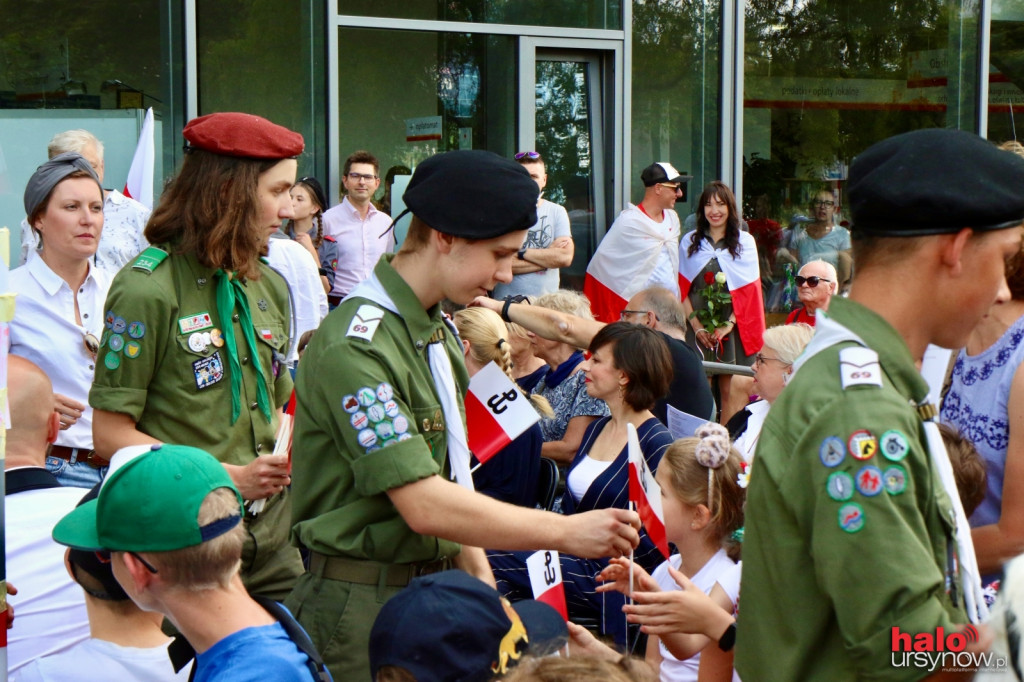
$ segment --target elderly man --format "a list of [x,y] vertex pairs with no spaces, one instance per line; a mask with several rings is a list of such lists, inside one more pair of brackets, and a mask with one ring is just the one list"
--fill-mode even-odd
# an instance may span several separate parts
[[[1021,224],[1024,219],[1024,160],[968,132],[929,128],[889,138],[860,153],[849,170],[856,272],[849,299],[836,298],[817,322],[816,335],[795,364],[793,377],[770,411],[762,429],[748,491],[743,552],[743,617],[738,624],[735,668],[744,679],[763,677],[764,661],[771,660],[773,678],[791,680],[918,679],[927,674],[908,653],[922,632],[944,643],[968,621],[977,624],[987,615],[971,535],[928,397],[929,387],[917,369],[929,344],[958,348],[993,303],[1009,299],[1004,262],[1021,249]],[[983,651],[992,637],[986,625],[978,625],[961,639],[967,653]],[[902,276],[912,262],[913,277]]]
[[786,318],[785,324],[803,323],[813,327],[816,320],[816,311],[821,310],[827,310],[830,299],[837,293],[839,284],[837,278],[836,270],[831,264],[821,260],[815,260],[803,265],[795,279],[798,290],[798,297],[803,305],[793,310]]

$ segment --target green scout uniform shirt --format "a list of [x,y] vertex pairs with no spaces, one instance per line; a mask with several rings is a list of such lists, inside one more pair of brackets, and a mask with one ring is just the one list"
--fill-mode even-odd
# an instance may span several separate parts
[[[204,267],[193,254],[174,254],[171,246],[160,246],[172,254],[149,271],[127,266],[115,276],[107,297],[105,328],[88,403],[94,408],[128,415],[136,422],[138,430],[162,441],[190,445],[208,451],[224,464],[247,465],[258,455],[273,452],[277,426],[276,407],[281,407],[290,396],[292,385],[289,371],[281,363],[287,351],[290,311],[287,285],[277,272],[260,262],[261,279],[244,283],[250,309],[261,367],[266,375],[273,419],[269,422],[257,407],[257,379],[236,312],[231,321],[220,320],[216,304],[215,268]],[[262,565],[265,556],[288,546],[288,506],[283,495],[273,496],[255,524],[246,516],[249,534],[242,572],[252,590],[252,570]],[[189,346],[192,334],[223,330],[225,324],[233,324],[243,373],[240,416],[232,426],[230,369],[226,346],[210,344],[200,351]],[[296,556],[288,558],[290,581],[302,570]],[[258,545],[261,554],[250,563],[245,560]]]
[[413,291],[390,265],[391,255],[384,255],[373,271],[401,314],[397,315],[362,297],[347,300],[323,322],[303,356],[297,378],[297,406],[294,438],[293,493],[294,536],[304,546],[321,554],[390,563],[415,563],[456,556],[461,548],[456,543],[412,532],[385,492],[439,473],[448,477],[446,424],[429,367],[428,344],[442,336],[454,371],[460,410],[468,379],[459,342],[443,321],[439,304],[425,311]]
[[[849,341],[826,349],[807,360],[770,410],[760,436],[747,497],[741,604],[735,666],[742,679],[816,680],[917,679],[925,672],[915,667],[894,667],[891,662],[891,627],[912,635],[967,622],[958,575],[946,569],[955,546],[953,506],[932,466],[921,421],[913,405],[923,402],[929,390],[901,337],[882,317],[855,303],[835,297],[826,315],[858,335],[880,358],[882,386],[863,384],[842,389],[839,350],[857,345]],[[851,455],[851,441],[860,458]]]

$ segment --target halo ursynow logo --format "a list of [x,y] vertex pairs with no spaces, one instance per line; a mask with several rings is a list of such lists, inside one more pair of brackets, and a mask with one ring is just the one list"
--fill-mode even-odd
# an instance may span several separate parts
[[967,625],[960,629],[947,632],[945,628],[939,626],[935,631],[914,634],[903,632],[897,626],[891,627],[891,664],[898,668],[910,667],[921,668],[931,671],[938,669],[947,670],[969,670],[1005,668],[1007,662],[1005,658],[991,653],[966,652],[969,645],[980,640],[977,628],[972,625]]

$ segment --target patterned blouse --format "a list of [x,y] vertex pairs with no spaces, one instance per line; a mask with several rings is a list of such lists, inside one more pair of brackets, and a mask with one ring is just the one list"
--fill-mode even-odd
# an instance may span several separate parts
[[586,390],[585,374],[581,371],[566,375],[583,360],[582,352],[577,352],[557,368],[548,373],[537,385],[533,392],[547,398],[555,414],[550,418],[541,419],[540,424],[545,442],[560,441],[564,436],[569,422],[573,417],[584,416],[602,417],[611,415],[605,401],[590,397]]

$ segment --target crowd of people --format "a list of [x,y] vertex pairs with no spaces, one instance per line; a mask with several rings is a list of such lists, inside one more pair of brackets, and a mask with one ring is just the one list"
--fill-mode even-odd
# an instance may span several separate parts
[[[184,127],[185,159],[152,212],[103,186],[102,143],[84,130],[59,133],[24,190],[23,264],[10,274],[18,305],[10,327],[6,477],[8,602],[15,608],[7,663],[13,680],[666,680],[918,678],[972,673],[959,661],[928,671],[902,657],[921,634],[962,637],[954,652],[984,653],[997,634],[1016,652],[1016,630],[986,625],[990,605],[1009,590],[1003,565],[1024,551],[1024,530],[1017,518],[1024,320],[1024,158],[967,133],[935,129],[897,135],[862,152],[849,171],[850,229],[837,224],[833,190],[814,192],[809,219],[762,254],[764,216],[745,224],[731,188],[716,180],[703,188],[687,232],[674,209],[691,179],[664,161],[643,168],[644,197],[617,217],[589,266],[583,293],[564,288],[558,270],[572,263],[574,248],[566,210],[541,196],[548,179],[542,154],[457,151],[434,155],[415,167],[402,199],[412,223],[399,244],[387,208],[376,203],[381,164],[370,152],[356,151],[344,162],[341,204],[331,207],[317,178],[298,175],[303,136],[255,115],[222,112],[194,119]],[[534,421],[488,458],[472,450],[467,390],[492,365],[510,386],[501,401],[525,401]],[[791,267],[800,306],[767,327],[765,267]],[[945,388],[930,386],[918,370],[930,346],[954,349]],[[547,554],[545,576],[561,593],[561,614],[537,588],[536,553]],[[642,487],[658,512],[633,509]],[[735,370],[708,376],[711,362]]]

